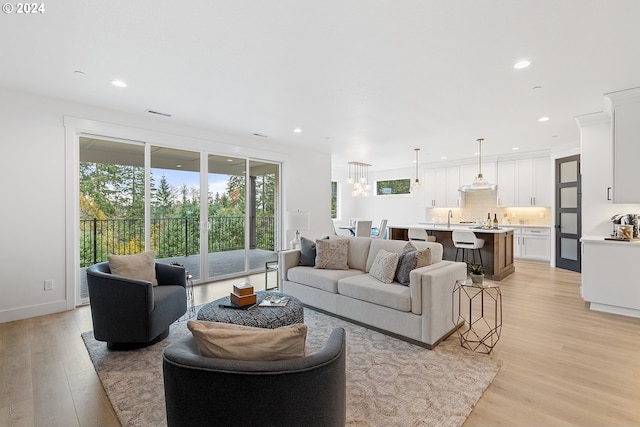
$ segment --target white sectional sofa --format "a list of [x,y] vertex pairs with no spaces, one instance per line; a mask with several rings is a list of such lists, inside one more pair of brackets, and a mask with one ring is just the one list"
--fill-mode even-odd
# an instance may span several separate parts
[[350,237],[347,262],[349,269],[345,270],[320,269],[309,266],[299,266],[300,250],[287,250],[279,253],[279,285],[282,292],[295,296],[308,306],[346,319],[431,349],[455,330],[453,316],[457,319],[457,304],[452,303],[452,293],[456,280],[466,279],[466,263],[442,261],[443,245],[433,242],[412,242],[419,249],[431,248],[432,264],[411,270],[409,286],[394,282],[388,285],[368,274],[379,250],[401,253],[407,241],[374,239],[366,237]]

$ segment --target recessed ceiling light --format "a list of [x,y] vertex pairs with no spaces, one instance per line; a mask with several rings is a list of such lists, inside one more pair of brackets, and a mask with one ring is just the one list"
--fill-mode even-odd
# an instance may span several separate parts
[[531,65],[531,61],[527,60],[522,60],[514,64],[514,69],[520,70],[518,69],[524,69],[530,66]]
[[118,80],[113,80],[111,81],[112,85],[113,85],[120,88],[124,88],[128,86],[127,85],[124,81]]
[[303,131],[299,128],[296,128],[292,131],[295,133],[300,133]]
[[545,122],[550,120],[550,118],[546,116],[543,116],[538,119],[539,122]]
[[519,147],[512,147],[512,150],[515,151],[519,150]]
[[445,156],[441,157],[441,160],[446,160],[447,158],[448,157]]
[[478,156],[479,154],[480,156],[480,152],[474,152],[474,155]]

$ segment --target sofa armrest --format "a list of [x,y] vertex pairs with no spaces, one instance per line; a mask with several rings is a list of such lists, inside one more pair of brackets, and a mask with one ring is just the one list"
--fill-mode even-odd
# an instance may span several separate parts
[[[278,252],[278,277],[280,282],[284,280],[288,280],[287,273],[289,269],[299,265],[300,259],[300,249],[294,249],[292,250],[286,250]],[[281,284],[279,282],[280,289],[282,289]]]
[[[432,345],[454,328],[453,317],[457,317],[458,307],[452,303],[452,294],[456,281],[466,279],[467,275],[466,263],[461,262],[442,261],[433,265],[411,271],[412,310],[415,314],[414,306],[419,306],[421,311],[422,321],[422,340]],[[414,300],[414,295],[418,289],[420,293],[419,300]]]

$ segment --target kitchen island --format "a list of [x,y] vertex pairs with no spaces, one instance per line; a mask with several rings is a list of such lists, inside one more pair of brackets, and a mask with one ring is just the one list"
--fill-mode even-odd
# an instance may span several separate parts
[[514,228],[498,227],[497,229],[475,228],[468,225],[449,225],[445,224],[424,224],[388,225],[389,238],[397,240],[408,240],[408,228],[423,228],[431,235],[435,236],[437,242],[441,243],[443,247],[443,259],[455,261],[456,250],[451,237],[453,230],[472,230],[478,238],[485,240],[484,247],[480,249],[485,271],[485,277],[491,280],[500,281],[515,271],[513,254],[514,244],[513,236]]

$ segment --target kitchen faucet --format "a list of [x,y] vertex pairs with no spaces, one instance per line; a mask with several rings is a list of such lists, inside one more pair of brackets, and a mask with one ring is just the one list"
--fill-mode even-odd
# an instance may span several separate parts
[[448,212],[447,219],[447,228],[450,228],[450,221],[453,215],[451,208]]

